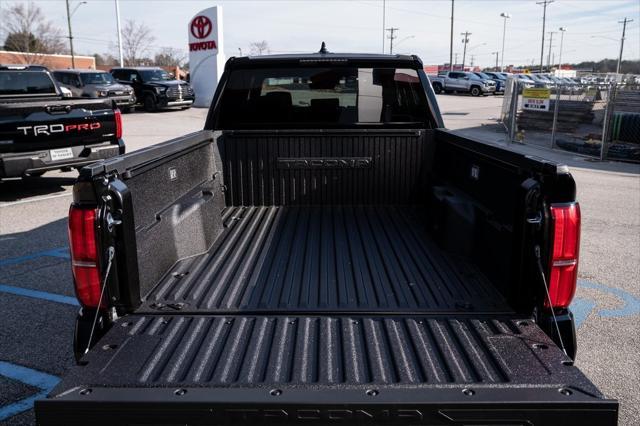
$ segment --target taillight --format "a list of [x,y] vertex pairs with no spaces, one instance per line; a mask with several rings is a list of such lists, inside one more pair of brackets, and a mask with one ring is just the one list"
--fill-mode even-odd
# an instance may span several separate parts
[[[565,205],[551,205],[551,212],[553,223],[553,242],[552,246],[549,285],[549,292],[552,308],[565,308],[569,306],[575,294],[578,269],[578,264],[580,237],[580,228],[581,218],[579,204],[573,203]],[[550,303],[546,301],[547,308]]]
[[114,112],[116,127],[116,138],[118,138],[118,139],[122,137],[122,118],[121,111],[117,108]]
[[72,205],[69,211],[69,221],[68,225],[72,270],[76,295],[83,307],[97,308],[100,302],[101,285],[100,280],[100,273],[98,265],[98,251],[96,239],[95,225],[97,210],[92,208],[84,208]]

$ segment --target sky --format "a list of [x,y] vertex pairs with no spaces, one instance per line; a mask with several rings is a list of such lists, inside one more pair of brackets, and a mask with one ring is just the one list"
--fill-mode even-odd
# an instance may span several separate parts
[[[247,55],[251,42],[267,40],[272,53],[317,52],[322,41],[326,41],[328,50],[336,52],[382,52],[383,34],[383,0],[313,1],[309,0],[283,1],[268,0],[248,1],[120,0],[121,20],[133,19],[144,23],[151,28],[156,39],[152,48],[173,47],[187,54],[187,26],[191,17],[201,10],[215,5],[222,6],[224,23],[224,45],[226,57],[237,56],[240,48]],[[504,64],[539,64],[540,58],[543,8],[533,0],[455,0],[454,49],[461,63],[463,53],[462,32],[470,32],[466,62],[481,66],[495,65],[495,52],[502,49],[503,21],[499,13],[506,12],[512,16],[507,22]],[[547,7],[547,31],[554,31],[552,51],[557,63],[560,44],[559,27],[565,27],[562,58],[564,63],[618,57],[622,25],[617,22],[625,17],[635,20],[628,24],[623,59],[640,59],[640,0],[556,0]],[[417,54],[425,64],[439,64],[449,61],[451,0],[386,0],[386,27],[399,28],[393,52]],[[114,0],[87,0],[87,4],[81,4],[72,18],[76,54],[115,53],[116,31]],[[35,0],[49,19],[66,33],[66,9],[64,0]],[[0,21],[4,7],[24,0],[0,0]],[[547,34],[545,44],[545,64],[549,45]],[[72,9],[81,1],[70,0]],[[389,40],[385,39],[385,51],[389,49]]]

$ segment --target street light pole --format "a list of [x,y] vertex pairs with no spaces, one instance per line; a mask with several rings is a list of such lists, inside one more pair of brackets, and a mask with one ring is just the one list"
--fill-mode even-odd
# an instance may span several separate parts
[[385,43],[386,27],[385,29],[386,23],[386,0],[383,0],[383,5],[382,24],[382,30],[383,28],[382,35],[382,52],[384,55],[385,49]]
[[68,29],[69,37],[68,35],[70,46],[71,60],[72,64],[72,68],[75,68],[75,61],[73,44],[73,40],[71,22],[71,16],[70,11],[69,0],[66,0],[66,8],[68,25]]
[[66,0],[66,8],[67,14],[68,28],[70,47],[71,58],[72,64],[72,68],[75,68],[75,59],[73,43],[72,29],[71,20],[72,17],[80,6],[87,3],[85,0],[76,5],[72,12],[70,9],[70,1]]
[[[504,18],[503,31],[502,47],[501,60],[500,71],[503,72],[504,70],[504,54],[505,42],[506,26],[507,20],[512,16],[508,13],[503,12],[500,16]],[[497,69],[497,63],[496,65],[496,71]],[[496,59],[497,61],[497,56]]]
[[[498,68],[498,56],[500,52],[496,51],[491,53],[496,56],[496,62],[495,69],[497,72]],[[503,72],[503,65],[501,65],[500,70],[501,68],[501,72]]]
[[567,28],[565,27],[560,27],[559,30],[561,34],[561,41],[560,45],[559,56],[558,69],[561,70],[562,68],[562,55],[563,43],[564,33],[566,32]]
[[121,27],[120,22],[119,1],[115,0],[116,19],[117,23],[118,48],[119,52],[119,63],[120,67],[124,67],[123,53],[122,44]]
[[[454,64],[453,63],[453,43],[454,21],[454,0],[451,0],[451,18],[450,39],[450,56],[449,60],[450,64],[450,71],[453,71]],[[456,61],[457,63],[457,58]]]

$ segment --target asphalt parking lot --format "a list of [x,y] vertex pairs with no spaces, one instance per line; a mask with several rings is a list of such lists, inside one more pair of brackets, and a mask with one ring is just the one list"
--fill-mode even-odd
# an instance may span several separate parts
[[[75,173],[50,172],[38,179],[0,181],[0,310],[2,317],[0,332],[0,423],[11,425],[34,424],[32,401],[45,395],[73,363],[71,342],[75,315],[78,307],[73,294],[67,247],[66,220]],[[640,398],[637,387],[640,376],[640,261],[640,166],[617,163],[595,163],[573,155],[526,147],[517,147],[534,155],[556,159],[570,165],[577,181],[583,217],[579,288],[573,307],[578,323],[578,365],[608,397],[621,399],[622,409],[620,425],[640,425]],[[124,135],[129,152],[202,128],[207,110],[193,108],[188,110],[156,113],[136,113],[124,115]],[[440,95],[439,100],[446,126],[465,134],[483,138],[493,143],[500,143],[499,125],[495,124],[503,97],[474,98],[467,96]]]

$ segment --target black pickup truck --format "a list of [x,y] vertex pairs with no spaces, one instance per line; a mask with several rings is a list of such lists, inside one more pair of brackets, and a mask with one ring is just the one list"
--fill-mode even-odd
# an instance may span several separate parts
[[12,66],[0,66],[0,178],[31,176],[40,176],[48,170],[78,168],[93,162],[123,154],[125,150],[122,134],[121,112],[114,108],[112,101],[64,98],[50,73],[44,67]]
[[570,306],[576,283],[581,214],[573,178],[565,166],[450,134],[445,128],[421,61],[416,56],[319,54],[230,58],[202,131],[83,168],[74,189],[69,226],[74,284],[81,304],[74,344],[78,362],[48,397],[35,403],[39,425],[281,425],[616,425],[619,403],[608,399],[572,364],[577,350]]

